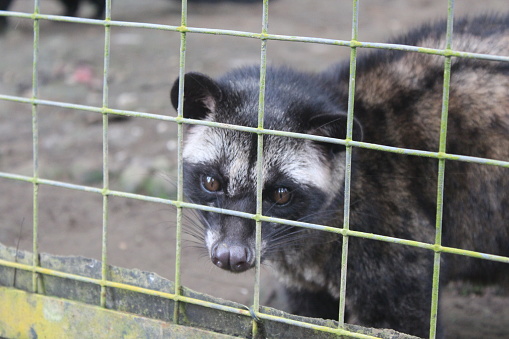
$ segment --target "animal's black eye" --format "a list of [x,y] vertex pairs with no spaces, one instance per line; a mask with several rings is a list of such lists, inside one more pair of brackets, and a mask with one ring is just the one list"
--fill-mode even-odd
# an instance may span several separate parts
[[221,190],[222,189],[222,185],[220,181],[216,178],[212,176],[209,176],[206,175],[202,176],[201,181],[202,187],[206,190],[210,192],[217,192]]
[[288,188],[284,187],[279,187],[275,189],[274,189],[272,193],[272,200],[278,205],[284,205],[290,202],[292,196],[290,191]]

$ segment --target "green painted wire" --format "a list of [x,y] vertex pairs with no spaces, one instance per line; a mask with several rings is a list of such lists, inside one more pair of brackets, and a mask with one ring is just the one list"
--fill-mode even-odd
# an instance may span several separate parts
[[[257,157],[256,168],[257,178],[256,182],[257,186],[256,195],[256,211],[255,248],[255,276],[253,302],[253,313],[255,316],[253,320],[253,329],[252,331],[253,337],[257,337],[259,329],[256,319],[260,304],[260,278],[262,230],[262,222],[258,217],[262,216],[263,210],[262,208],[263,198],[262,194],[263,190],[263,134],[257,134]],[[267,39],[261,39],[260,71],[259,90],[258,124],[257,129],[262,131],[264,124],[265,92],[267,57]],[[262,36],[266,35],[268,30],[268,12],[269,0],[263,0],[262,28]]]
[[[451,72],[451,56],[445,56],[444,67],[443,93],[441,119],[439,149],[439,153],[446,153],[446,144],[448,113],[449,101],[449,92]],[[432,295],[430,317],[430,328],[429,339],[435,339],[437,331],[439,293],[440,267],[440,261],[441,255],[440,251],[435,251],[434,256],[432,288]],[[438,159],[437,199],[436,228],[435,244],[437,247],[441,246],[442,240],[442,228],[443,204],[445,169],[446,159]],[[446,41],[446,50],[452,50],[454,10],[454,0],[448,0],[448,7]]]
[[[263,35],[259,33],[232,30],[177,26],[123,21],[112,21],[107,22],[111,26],[161,30],[199,34],[205,34],[231,36],[258,39],[308,43],[315,43],[319,44],[352,47],[352,41],[299,36],[293,36],[274,34],[269,34]],[[436,55],[442,55],[485,60],[509,62],[509,56],[495,55],[457,51],[437,49],[386,43],[360,42],[355,43],[354,47],[380,49],[395,50],[413,52]],[[3,16],[64,22],[77,23],[93,25],[105,25],[103,20],[74,17],[65,17],[65,16],[28,13],[9,11],[0,11]]]
[[[39,178],[39,141],[38,106],[34,103],[32,106],[32,128],[33,138],[32,142],[33,150],[33,221],[33,270],[32,288],[34,293],[40,292],[39,287],[40,275],[36,273],[35,268],[40,266],[38,236],[38,227],[39,185],[36,180]],[[34,19],[33,26],[33,31],[34,35],[33,40],[33,57],[32,80],[32,96],[34,99],[38,97],[38,75],[39,53],[39,20]],[[34,15],[40,12],[40,5],[39,0],[34,0]]]
[[348,145],[356,147],[399,154],[404,155],[425,157],[458,161],[509,168],[509,161],[505,161],[493,159],[445,153],[426,151],[396,147],[357,141],[348,141],[344,139],[339,139],[293,132],[266,129],[260,130],[257,128],[200,120],[172,117],[172,116],[141,112],[115,109],[105,109],[93,106],[81,105],[49,100],[43,100],[35,98],[27,98],[0,94],[0,100],[31,104],[65,108],[98,113],[106,112],[111,115],[126,116],[158,120],[170,122],[180,122],[183,124],[208,126],[259,134],[274,135],[316,141],[347,146]]
[[[109,211],[108,207],[109,197],[107,193],[109,189],[109,164],[108,125],[108,114],[106,110],[109,105],[109,87],[108,80],[110,60],[110,53],[111,27],[106,24],[111,18],[111,0],[106,0],[105,4],[106,8],[105,14],[106,18],[104,26],[104,41],[103,72],[102,115],[103,130],[102,134],[103,154],[103,188],[102,193],[103,197],[102,218],[102,233],[101,256],[101,262],[102,266],[101,271],[101,278],[103,282],[108,281],[108,248],[107,244],[108,236],[108,229]],[[101,287],[100,298],[100,307],[106,307],[106,299],[107,289],[103,283]]]
[[[450,247],[410,240],[369,233],[343,229],[322,225],[271,217],[261,216],[258,219],[270,223],[275,223],[324,231],[339,234],[344,234],[355,237],[393,243],[425,249],[427,250],[466,256],[480,259],[500,262],[509,264],[509,257],[502,256]],[[175,206],[179,205],[184,208],[196,209],[199,210],[255,220],[258,218],[255,214],[224,209],[184,202],[180,203],[175,200],[172,200],[125,192],[112,190],[108,190],[108,195],[117,197],[157,203]],[[0,178],[52,186],[81,191],[98,194],[103,194],[103,190],[99,188],[80,185],[45,179],[35,179],[29,176],[0,172]]]
[[[347,113],[347,125],[346,140],[352,140],[353,131],[354,111],[356,69],[357,47],[355,47],[358,37],[358,19],[359,13],[358,0],[353,0],[352,5],[352,44],[350,56],[350,69],[348,102]],[[348,257],[348,235],[343,232],[342,243],[341,271],[339,306],[339,314],[338,321],[340,327],[344,326],[345,320],[345,311]],[[352,145],[346,145],[345,159],[344,198],[344,212],[343,229],[349,231],[350,201],[351,173],[352,151]]]
[[[186,30],[184,29],[180,33],[181,37],[180,52],[179,75],[179,92],[177,116],[179,120],[177,121],[178,125],[177,136],[178,152],[177,185],[177,214],[176,218],[177,224],[176,228],[175,281],[175,293],[177,296],[181,295],[181,267],[182,235],[182,227],[183,211],[182,204],[184,199],[183,188],[183,165],[184,127],[181,119],[183,118],[185,67],[185,63],[187,40]],[[182,0],[181,21],[181,27],[185,28],[187,24],[187,0]],[[178,324],[179,320],[179,299],[175,300],[173,319],[174,323]]]
[[[509,57],[452,51],[452,29],[454,0],[449,0],[447,43],[446,49],[442,50],[399,45],[358,42],[356,25],[358,1],[354,1],[354,18],[352,32],[352,41],[344,41],[327,39],[285,36],[268,34],[266,29],[268,0],[264,0],[264,27],[261,34],[244,32],[186,27],[187,21],[187,2],[183,0],[182,15],[182,26],[176,27],[172,26],[110,21],[110,13],[111,0],[107,0],[106,21],[46,15],[39,14],[39,0],[35,0],[34,14],[8,12],[9,16],[27,17],[34,19],[33,93],[30,99],[12,96],[0,95],[0,100],[8,100],[28,103],[32,105],[33,152],[34,171],[33,177],[0,173],[0,177],[31,182],[34,187],[33,204],[33,244],[34,260],[32,266],[22,268],[33,271],[33,288],[36,292],[40,283],[39,274],[46,271],[40,267],[38,252],[38,191],[41,184],[50,185],[103,194],[104,198],[103,215],[103,228],[107,225],[107,196],[120,196],[136,199],[177,205],[177,238],[179,239],[181,224],[182,208],[195,208],[256,219],[257,223],[257,249],[261,243],[261,221],[277,222],[323,230],[345,235],[344,240],[349,236],[361,237],[419,247],[435,251],[432,310],[430,318],[430,338],[434,338],[436,330],[440,252],[444,252],[509,263],[509,258],[441,246],[441,228],[443,189],[443,181],[446,160],[454,160],[509,167],[509,162],[447,154],[445,148],[447,125],[447,112],[451,57],[475,58],[488,60],[509,61]],[[268,40],[278,40],[351,46],[351,90],[355,83],[355,61],[357,47],[366,48],[391,49],[441,55],[445,57],[444,70],[444,95],[442,111],[440,147],[438,153],[404,149],[351,141],[353,114],[353,91],[349,95],[349,126],[346,141],[326,140],[325,141],[345,144],[350,151],[350,156],[347,151],[347,165],[351,160],[351,150],[352,146],[411,155],[431,157],[439,159],[439,178],[437,188],[437,227],[435,243],[429,244],[348,230],[349,203],[345,202],[345,229],[335,229],[325,226],[281,220],[262,216],[260,204],[257,197],[257,215],[225,210],[220,210],[192,204],[183,203],[182,188],[182,168],[179,168],[178,196],[176,201],[160,199],[122,192],[111,191],[108,187],[107,159],[104,160],[104,186],[102,190],[89,187],[42,179],[39,178],[38,154],[38,105],[45,105],[65,107],[103,113],[104,130],[103,139],[107,141],[107,114],[129,115],[177,122],[179,127],[179,167],[182,161],[183,123],[217,126],[258,133],[260,159],[263,155],[263,134],[280,135],[317,140],[321,137],[301,135],[297,133],[263,130],[263,97],[266,56],[266,44]],[[186,33],[219,34],[262,39],[262,56],[260,76],[260,96],[259,125],[257,129],[185,119],[182,118],[182,107]],[[132,112],[107,109],[107,64],[109,60],[109,30],[111,26],[160,29],[180,32],[182,37],[181,44],[181,76],[179,106],[179,116],[175,118],[137,112]],[[38,99],[38,76],[39,20],[66,21],[105,25],[105,73],[103,93],[103,108],[76,105]],[[177,243],[176,285],[177,287],[175,301],[184,300],[180,294],[180,239]],[[259,271],[255,283],[255,312],[258,312],[259,300]],[[110,286],[110,282],[106,281],[106,273],[99,284],[103,287]],[[108,154],[107,143],[104,143],[103,157]],[[105,250],[106,229],[103,229],[103,246]],[[262,180],[260,178],[257,187],[259,193]],[[344,246],[345,259],[347,256],[347,246]],[[107,262],[104,249],[103,263]],[[344,294],[347,285],[341,287]],[[175,307],[175,318],[179,307]],[[260,262],[256,263],[258,271]],[[346,259],[344,265],[346,269]]]

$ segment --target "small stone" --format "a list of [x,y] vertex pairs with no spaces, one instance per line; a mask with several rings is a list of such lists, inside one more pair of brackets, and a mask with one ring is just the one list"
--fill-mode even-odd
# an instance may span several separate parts
[[137,94],[132,92],[124,92],[119,95],[116,100],[116,104],[117,108],[124,110],[135,110],[139,102],[139,100]]
[[119,179],[122,190],[129,192],[137,192],[143,185],[143,184],[149,176],[150,172],[149,168],[145,165],[138,159],[133,159],[128,165],[122,172]]

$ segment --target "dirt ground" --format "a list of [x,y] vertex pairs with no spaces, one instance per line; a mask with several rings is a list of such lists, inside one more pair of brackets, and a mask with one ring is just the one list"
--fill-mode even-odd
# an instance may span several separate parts
[[[180,34],[156,30],[112,27],[109,85],[109,107],[174,116],[168,93],[178,73]],[[104,28],[99,26],[40,21],[39,98],[85,105],[102,106],[102,87]],[[164,197],[175,197],[176,146],[176,127],[170,123],[139,118],[111,120],[109,135],[111,189]],[[42,178],[98,187],[102,186],[102,119],[100,114],[55,107],[39,106],[39,165]],[[170,206],[115,197],[111,197],[109,205],[108,256],[111,264],[154,272],[174,280],[175,246],[175,212]],[[102,197],[96,194],[42,185],[38,213],[40,250],[50,253],[100,258],[102,222]],[[448,338],[509,338],[509,297],[496,288],[479,289],[475,286],[456,285],[448,287],[441,297]],[[349,1],[273,0],[269,12],[269,33],[350,40],[351,6]],[[363,41],[382,41],[420,23],[444,17],[447,9],[446,0],[362,0],[360,7],[359,39]],[[195,34],[188,34],[186,69],[216,76],[231,68],[260,62],[260,41],[253,39]],[[187,240],[183,249],[182,283],[193,289],[248,305],[252,304],[253,272],[234,276],[214,267],[203,252]],[[9,31],[0,40],[0,94],[32,97],[32,24],[30,20],[11,18]],[[31,105],[0,100],[0,171],[32,176]],[[32,238],[32,185],[0,178],[0,242],[30,250]],[[261,31],[261,4],[234,4],[222,2],[217,4],[190,4],[188,26],[257,32]],[[321,45],[270,41],[268,45],[268,59],[271,64],[286,65],[305,70],[321,70],[350,54],[347,48]],[[180,25],[180,6],[178,2],[167,0],[118,0],[113,2],[112,16],[114,20]],[[456,3],[456,15],[500,12],[508,9],[507,0],[463,0]],[[277,288],[268,268],[263,268],[262,303],[278,306]],[[61,10],[57,1],[41,1],[41,12],[57,15]],[[31,11],[32,0],[16,0],[12,11]],[[87,17],[92,11],[92,7],[84,7],[80,14]]]

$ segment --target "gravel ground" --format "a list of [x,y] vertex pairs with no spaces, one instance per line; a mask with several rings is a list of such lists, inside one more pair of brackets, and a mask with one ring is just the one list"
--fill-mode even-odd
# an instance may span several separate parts
[[[175,115],[170,103],[168,93],[178,73],[180,34],[156,30],[112,27],[109,85],[109,107],[167,115]],[[40,21],[39,98],[85,105],[101,106],[104,32],[101,26]],[[111,189],[165,197],[175,196],[176,146],[176,127],[170,123],[139,118],[111,120],[109,140]],[[40,177],[96,187],[102,186],[102,118],[100,114],[40,105],[39,112]],[[109,257],[111,264],[153,271],[170,279],[174,278],[175,248],[175,211],[169,206],[114,197],[110,199]],[[50,253],[100,258],[102,219],[102,197],[95,194],[41,185],[39,209],[40,250]],[[497,289],[454,285],[447,288],[442,296],[448,338],[509,338],[509,297]],[[351,4],[347,1],[274,0],[269,8],[270,33],[350,40]],[[420,23],[444,17],[447,7],[445,0],[363,0],[360,6],[359,40],[381,42]],[[188,34],[186,68],[216,76],[231,68],[260,62],[259,40],[210,35]],[[31,20],[11,18],[9,31],[0,40],[0,94],[31,97],[32,75],[32,24]],[[182,283],[193,289],[246,304],[252,304],[253,274],[232,275],[215,268],[192,242],[186,241],[183,251]],[[28,175],[32,173],[31,105],[0,100],[0,171]],[[0,179],[0,243],[31,250],[32,184]],[[257,32],[261,31],[261,4],[244,5],[222,2],[217,4],[190,4],[188,25],[192,26]],[[288,65],[305,70],[322,70],[349,55],[348,48],[310,44],[268,41],[269,64]],[[180,25],[180,4],[167,0],[115,0],[112,11],[114,20]],[[456,15],[507,11],[507,0],[480,1],[464,0],[456,3]],[[263,268],[262,301],[278,306],[277,289],[268,268]],[[57,1],[42,1],[41,11],[46,14],[58,14],[61,10]],[[30,11],[33,1],[17,0],[11,10]],[[81,14],[86,16],[92,13],[92,7],[83,7]]]

